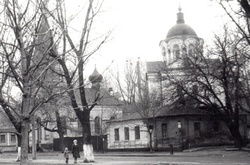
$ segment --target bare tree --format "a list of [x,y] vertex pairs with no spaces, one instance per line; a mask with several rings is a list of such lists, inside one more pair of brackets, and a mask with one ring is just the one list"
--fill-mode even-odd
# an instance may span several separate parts
[[244,78],[243,70],[249,60],[242,58],[246,52],[242,48],[243,45],[238,42],[239,37],[236,33],[230,32],[225,26],[224,30],[224,34],[215,36],[214,47],[208,50],[208,55],[203,54],[200,48],[197,48],[193,54],[190,54],[183,52],[183,59],[182,68],[178,73],[174,73],[171,69],[166,68],[166,75],[168,83],[175,87],[174,90],[168,90],[173,96],[177,96],[176,99],[182,97],[180,104],[185,104],[184,96],[191,97],[194,102],[194,106],[199,106],[212,107],[214,114],[219,114],[225,122],[230,131],[235,143],[235,147],[241,148],[242,144],[243,144],[242,137],[239,130],[240,122],[240,115],[243,110],[243,107],[246,108],[243,103],[243,99],[242,97],[244,92],[242,78]]
[[[20,4],[16,1],[5,0],[1,5],[1,10],[2,12],[0,25],[1,33],[1,62],[3,66],[1,69],[1,75],[0,104],[3,109],[16,129],[17,133],[19,147],[18,152],[21,156],[17,158],[20,160],[20,164],[26,164],[28,157],[28,152],[29,126],[32,118],[39,107],[50,100],[55,94],[48,95],[44,98],[41,94],[42,89],[41,84],[46,76],[46,72],[50,66],[52,66],[53,62],[52,58],[49,57],[47,53],[49,49],[47,30],[46,32],[41,25],[43,23],[42,14],[40,9],[42,4],[38,1],[34,2],[30,0],[24,1]],[[15,93],[7,88],[8,83],[15,87]],[[22,97],[15,97],[19,93]]]
[[[126,67],[124,71],[126,77],[123,77],[118,71],[114,78],[116,82],[116,88],[120,94],[121,98],[123,102],[123,116],[134,114],[138,114],[140,118],[145,125],[150,136],[150,151],[154,150],[153,149],[152,142],[152,134],[151,130],[156,127],[156,123],[155,116],[160,112],[162,104],[162,98],[160,98],[157,91],[151,91],[149,94],[147,80],[145,75],[145,71],[139,59],[135,62],[132,60],[126,60]],[[155,148],[157,147],[157,143],[155,141]],[[155,135],[156,137],[156,132]]]
[[[93,149],[91,141],[90,114],[91,111],[97,103],[101,96],[97,93],[95,98],[92,103],[88,103],[86,97],[85,90],[84,67],[90,57],[95,54],[107,40],[111,32],[109,32],[99,37],[93,36],[92,35],[94,20],[99,12],[102,5],[102,3],[96,2],[90,0],[84,4],[85,13],[83,15],[84,20],[82,24],[82,28],[80,37],[78,42],[74,42],[73,36],[69,31],[69,25],[66,18],[66,11],[65,6],[63,1],[58,0],[54,11],[47,8],[46,4],[44,4],[44,12],[49,15],[52,19],[47,19],[47,24],[43,24],[47,29],[51,29],[49,23],[55,23],[52,25],[58,27],[57,33],[59,33],[59,40],[56,40],[56,36],[51,35],[51,48],[54,48],[49,51],[49,55],[55,59],[61,67],[63,77],[65,78],[65,82],[67,85],[67,91],[74,111],[81,124],[82,128],[83,138],[84,162],[93,162],[94,160]],[[57,46],[56,48],[57,43],[62,45],[62,50]]]

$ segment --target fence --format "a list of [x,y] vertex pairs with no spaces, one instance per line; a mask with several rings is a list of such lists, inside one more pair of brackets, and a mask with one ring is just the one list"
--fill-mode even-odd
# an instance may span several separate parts
[[[92,136],[91,138],[94,152],[95,151],[103,151],[107,150],[107,136]],[[75,138],[78,142],[78,144],[80,151],[83,151],[83,137],[64,137],[64,141],[65,147],[68,147],[70,151],[71,150],[73,142],[74,139],[75,141]],[[60,140],[59,138],[55,138],[53,141],[53,150],[56,151],[61,151],[60,146]]]

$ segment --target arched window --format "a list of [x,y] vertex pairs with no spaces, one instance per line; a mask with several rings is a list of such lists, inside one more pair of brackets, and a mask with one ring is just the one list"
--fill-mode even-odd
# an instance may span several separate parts
[[99,117],[95,117],[94,121],[95,133],[98,134],[100,133],[100,118]]
[[177,87],[177,94],[180,98],[183,94],[183,93],[181,85],[178,84]]
[[174,48],[174,54],[176,59],[180,58],[180,52],[179,45],[175,44],[177,45],[174,45],[173,50]]
[[188,49],[188,55],[194,55],[194,45],[193,44],[189,44]]
[[166,56],[166,51],[164,47],[162,47],[162,55],[165,56]]
[[171,62],[171,51],[172,50],[168,49],[168,57],[167,61],[170,62]]
[[182,54],[185,55],[186,55],[187,52],[186,47],[183,43],[182,48]]
[[169,48],[168,50],[168,54],[171,54],[171,50]]
[[193,93],[194,95],[198,95],[198,86],[197,85],[193,85],[192,88]]
[[36,118],[39,128],[38,126],[37,133],[37,140],[40,142],[42,139],[42,135],[43,137],[42,133],[41,124],[40,126],[41,121],[42,121],[40,117],[38,117]]

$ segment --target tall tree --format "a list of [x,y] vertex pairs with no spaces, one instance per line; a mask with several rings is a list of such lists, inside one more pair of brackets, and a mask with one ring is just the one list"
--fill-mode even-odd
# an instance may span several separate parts
[[[151,91],[149,94],[147,79],[146,79],[144,67],[139,59],[136,61],[129,59],[126,63],[124,71],[124,76],[118,71],[114,77],[116,88],[123,102],[123,106],[122,107],[124,116],[138,114],[141,119],[146,126],[150,137],[150,149],[152,152],[152,134],[151,129],[156,128],[156,122],[155,118],[157,113],[161,110],[162,102],[161,94],[160,96],[158,91]],[[157,141],[155,141],[155,148],[157,148]],[[157,134],[155,131],[155,139],[157,139]]]
[[[20,164],[26,164],[28,157],[28,138],[29,127],[31,119],[40,106],[50,100],[54,95],[54,94],[44,97],[40,95],[42,89],[40,85],[45,78],[46,72],[53,62],[47,53],[49,48],[48,45],[48,38],[46,35],[46,31],[42,28],[41,23],[43,22],[41,10],[40,11],[41,1],[32,2],[31,0],[24,1],[20,4],[16,1],[5,0],[2,4],[1,8],[2,14],[0,27],[1,31],[1,41],[0,45],[2,57],[1,62],[3,65],[1,69],[1,75],[0,104],[3,109],[16,129],[17,133],[20,158],[18,157]],[[16,89],[13,90],[8,90],[8,83]],[[19,93],[22,97],[16,97]]]
[[[55,24],[58,28],[57,33],[59,33],[59,36],[57,36],[60,40],[57,41],[55,36],[51,35],[51,49],[48,54],[55,59],[61,67],[62,72],[65,79],[65,83],[67,84],[67,92],[69,96],[73,109],[82,126],[83,140],[83,146],[84,162],[94,162],[93,148],[91,140],[90,113],[100,98],[98,92],[93,102],[89,103],[87,101],[85,92],[85,88],[84,69],[87,62],[101,47],[105,43],[109,36],[111,32],[97,36],[93,35],[94,31],[93,29],[94,21],[97,17],[97,15],[100,11],[102,4],[103,3],[95,2],[92,0],[86,1],[83,8],[85,13],[83,15],[84,20],[82,24],[83,25],[77,24],[82,27],[81,32],[79,40],[75,42],[73,35],[70,31],[69,27],[70,27],[68,20],[66,18],[66,9],[63,1],[57,0],[56,3],[55,11],[49,10],[45,3],[43,8],[46,14],[48,14],[52,19],[48,19],[46,24],[43,25],[49,29],[50,29],[49,22],[54,23],[53,26],[54,28]],[[55,45],[60,44],[62,45],[62,49],[58,46]]]

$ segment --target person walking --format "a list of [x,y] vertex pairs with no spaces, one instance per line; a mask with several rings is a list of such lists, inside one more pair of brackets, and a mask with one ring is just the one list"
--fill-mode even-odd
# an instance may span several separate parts
[[69,156],[69,151],[67,147],[65,147],[64,154],[65,159],[65,163],[68,164]]
[[74,160],[75,165],[77,162],[77,158],[81,158],[80,157],[79,151],[80,153],[79,148],[77,144],[77,140],[74,140],[73,143],[72,148],[72,152]]

